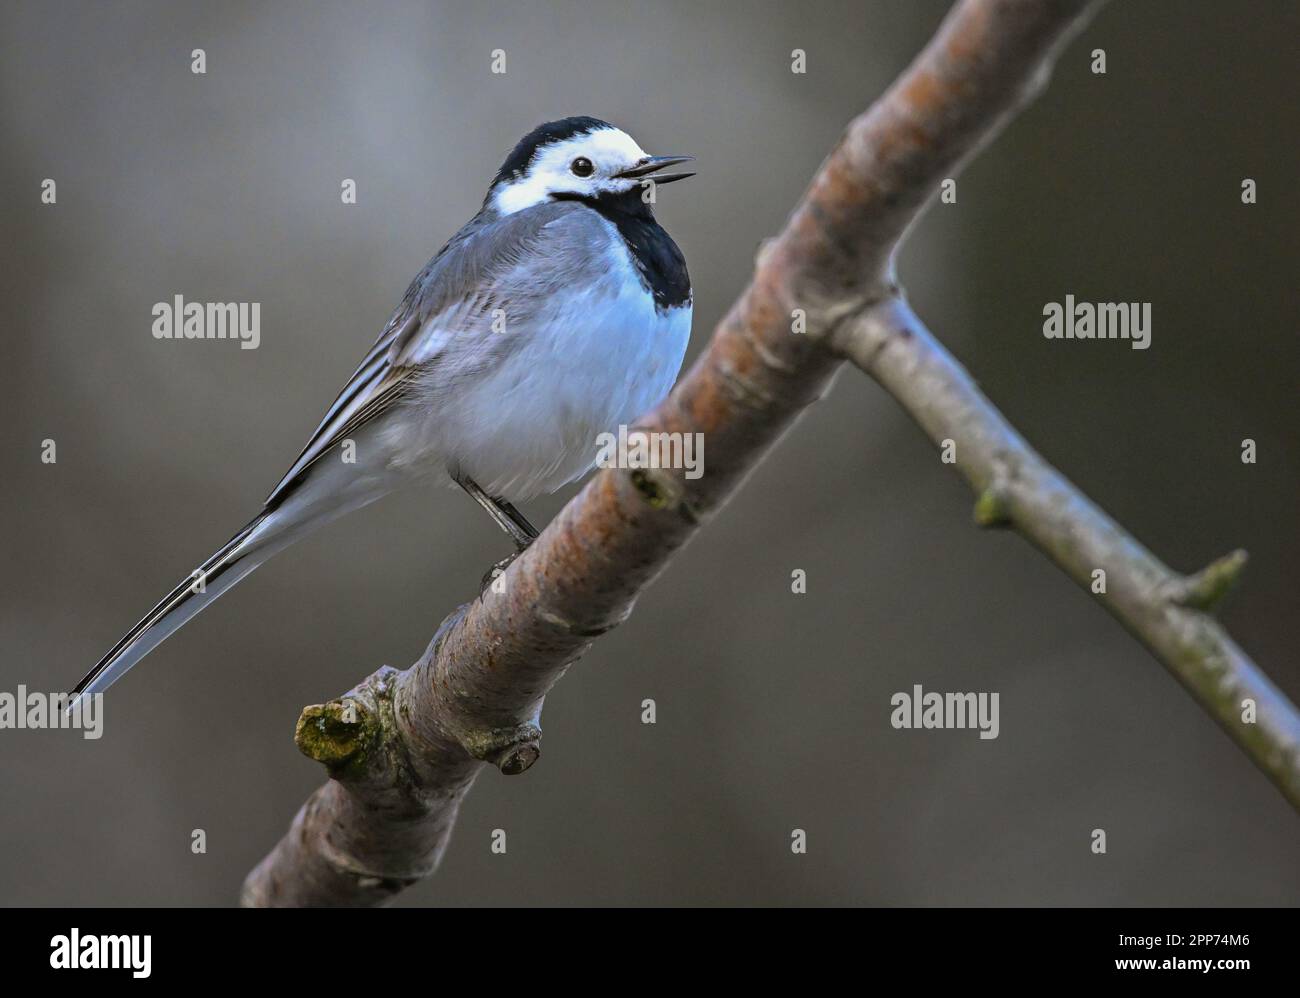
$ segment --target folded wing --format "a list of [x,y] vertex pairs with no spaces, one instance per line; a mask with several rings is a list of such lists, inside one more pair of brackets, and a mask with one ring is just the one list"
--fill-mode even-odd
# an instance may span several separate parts
[[[269,510],[279,505],[315,462],[370,421],[409,395],[418,373],[454,354],[463,362],[470,354],[483,357],[507,347],[510,330],[527,329],[530,309],[544,307],[546,298],[558,291],[566,256],[592,257],[604,234],[592,213],[573,204],[554,203],[493,219],[476,218],[452,238],[415,278],[378,339],[335,400],[297,458],[265,502]],[[510,320],[505,333],[492,332],[493,314],[499,308],[509,313]]]

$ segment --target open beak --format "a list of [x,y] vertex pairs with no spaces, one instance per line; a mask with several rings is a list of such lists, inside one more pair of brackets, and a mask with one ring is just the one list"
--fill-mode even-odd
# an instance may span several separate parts
[[635,166],[616,175],[616,179],[651,179],[657,185],[667,184],[694,176],[693,172],[665,174],[657,174],[656,171],[694,160],[692,156],[646,156]]

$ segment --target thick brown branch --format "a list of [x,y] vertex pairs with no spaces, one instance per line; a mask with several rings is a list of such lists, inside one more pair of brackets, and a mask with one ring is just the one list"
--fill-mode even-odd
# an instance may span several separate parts
[[[897,84],[848,130],[821,168],[781,234],[764,246],[752,282],[719,326],[706,350],[667,400],[642,423],[653,431],[704,433],[708,448],[706,475],[694,481],[673,470],[600,472],[503,576],[504,592],[491,591],[450,615],[420,661],[402,673],[382,669],[341,700],[305,710],[296,735],[299,747],[328,766],[332,779],[307,801],[285,837],[246,879],[242,901],[249,905],[378,904],[436,867],[463,795],[485,760],[510,773],[523,771],[539,756],[539,713],[545,694],[597,636],[626,618],[636,596],[735,488],[804,407],[821,394],[840,359],[824,344],[838,324],[889,293],[888,264],[896,244],[940,178],[978,147],[1042,82],[1053,54],[1090,5],[1084,0],[964,0]],[[792,332],[800,310],[806,336]]]

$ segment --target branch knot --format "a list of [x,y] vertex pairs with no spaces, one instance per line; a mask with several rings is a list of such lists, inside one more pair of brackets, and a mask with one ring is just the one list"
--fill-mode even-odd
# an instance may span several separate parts
[[973,518],[975,523],[982,528],[1008,527],[1012,521],[1009,491],[1004,478],[997,477],[979,495],[973,508]]
[[459,738],[462,745],[471,756],[494,765],[505,775],[518,775],[532,766],[540,756],[541,729],[536,723],[526,722],[514,727],[482,729],[466,733]]
[[1249,557],[1245,550],[1238,549],[1217,559],[1195,574],[1180,579],[1171,585],[1168,595],[1174,602],[1182,606],[1211,613],[1218,608],[1224,599],[1238,584]]

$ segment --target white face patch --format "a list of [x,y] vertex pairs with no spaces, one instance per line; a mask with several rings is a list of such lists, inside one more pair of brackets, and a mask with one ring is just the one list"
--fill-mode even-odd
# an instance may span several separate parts
[[[632,138],[620,129],[609,127],[543,147],[534,158],[524,175],[501,185],[493,196],[492,206],[502,214],[510,214],[548,200],[554,193],[569,193],[593,197],[603,192],[624,193],[641,183],[636,178],[614,179],[614,175],[636,166],[647,154]],[[580,157],[589,160],[595,171],[586,178],[573,174],[572,163]]]

